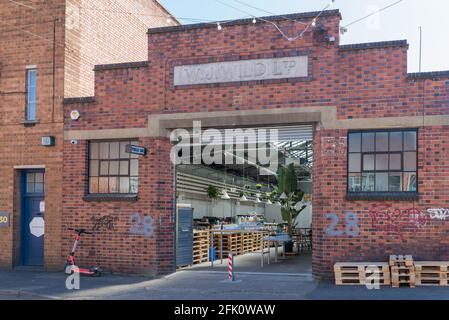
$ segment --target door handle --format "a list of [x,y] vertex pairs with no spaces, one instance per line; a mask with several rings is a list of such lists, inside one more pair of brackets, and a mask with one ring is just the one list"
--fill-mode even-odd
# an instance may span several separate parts
[[191,230],[189,229],[182,229],[182,232],[189,232]]

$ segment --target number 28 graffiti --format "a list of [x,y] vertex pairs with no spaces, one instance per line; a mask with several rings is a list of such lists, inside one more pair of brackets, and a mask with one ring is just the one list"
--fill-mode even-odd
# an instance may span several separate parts
[[153,217],[149,216],[145,216],[141,217],[142,216],[138,213],[133,213],[131,216],[132,225],[130,229],[130,233],[136,235],[143,235],[147,238],[150,238],[153,234],[153,223],[154,221]]
[[333,237],[337,237],[346,235],[351,237],[355,237],[359,236],[360,230],[358,219],[357,215],[352,212],[346,212],[344,219],[344,225],[345,227],[343,231],[338,229],[339,220],[339,216],[334,213],[326,213],[326,219],[331,221],[326,230],[326,235]]

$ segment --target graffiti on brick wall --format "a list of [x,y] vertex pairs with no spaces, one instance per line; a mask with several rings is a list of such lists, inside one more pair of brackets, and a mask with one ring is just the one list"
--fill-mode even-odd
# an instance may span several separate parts
[[100,217],[94,216],[92,216],[90,220],[94,223],[93,224],[92,230],[95,231],[105,230],[114,231],[115,229],[115,223],[118,219],[118,217],[115,217],[111,215],[105,215]]
[[142,216],[138,213],[134,213],[130,216],[132,224],[129,232],[132,234],[137,235],[142,235],[148,238],[152,237],[154,229],[153,226],[154,219],[150,216]]
[[322,137],[321,140],[322,151],[322,155],[327,155],[331,156],[340,155],[345,155],[346,153],[347,139],[346,137],[341,137],[337,138],[333,137]]
[[343,230],[339,227],[340,219],[338,215],[334,213],[330,213],[326,214],[326,219],[330,221],[326,229],[326,234],[331,237],[338,237],[346,235],[350,237],[355,237],[359,236],[360,232],[360,228],[358,219],[357,215],[352,212],[347,212],[344,217],[343,226]]
[[429,216],[416,208],[394,209],[391,204],[376,204],[368,211],[371,218],[372,227],[380,231],[387,232],[399,235],[403,240],[403,231],[420,229],[426,226],[429,221]]
[[427,209],[427,211],[429,214],[430,219],[443,220],[447,220],[445,219],[449,217],[449,209],[441,208],[431,208]]

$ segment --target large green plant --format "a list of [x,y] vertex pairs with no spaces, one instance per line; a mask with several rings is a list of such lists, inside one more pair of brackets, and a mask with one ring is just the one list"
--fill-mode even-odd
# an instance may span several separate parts
[[303,205],[298,206],[297,204],[303,200],[304,192],[298,188],[297,181],[297,177],[295,171],[294,165],[291,164],[286,167],[280,167],[277,174],[278,176],[278,186],[276,190],[276,194],[282,206],[281,211],[282,218],[287,224],[288,231],[289,235],[293,234],[294,227],[296,226],[296,220],[299,215],[307,206]]
[[209,185],[207,189],[207,193],[209,198],[213,200],[215,200],[219,198],[220,193],[220,189],[212,185]]

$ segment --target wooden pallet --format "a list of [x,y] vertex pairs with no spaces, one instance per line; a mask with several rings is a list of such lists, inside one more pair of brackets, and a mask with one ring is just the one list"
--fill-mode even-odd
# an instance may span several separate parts
[[449,286],[449,261],[416,261],[415,264],[415,277],[417,286]]
[[412,288],[414,288],[416,284],[415,271],[414,267],[412,265],[411,267],[405,266],[392,266],[391,269],[391,279],[392,287],[396,288],[401,286],[402,285],[406,285]]
[[390,255],[389,260],[389,265],[392,266],[405,266],[409,267],[413,266],[413,259],[412,255]]
[[380,285],[390,285],[391,280],[390,277],[390,272],[388,263],[376,262],[349,262],[347,263],[335,263],[334,267],[335,277],[335,281],[336,285],[364,285],[372,283],[373,280],[377,279]]
[[205,230],[203,231],[195,230],[193,236],[193,264],[197,264],[209,261],[209,253],[210,239],[210,235],[209,231]]

